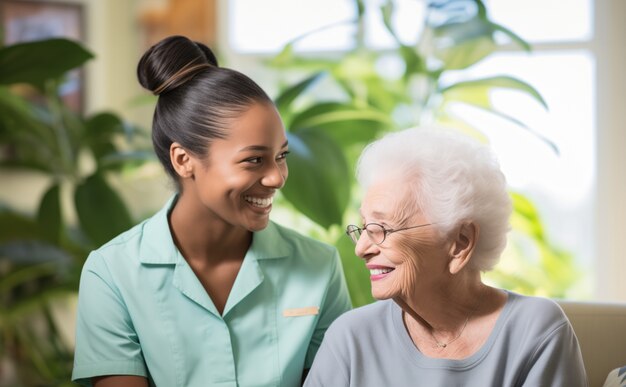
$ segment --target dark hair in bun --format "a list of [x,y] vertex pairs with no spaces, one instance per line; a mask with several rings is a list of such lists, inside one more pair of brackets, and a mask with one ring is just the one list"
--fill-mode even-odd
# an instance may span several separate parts
[[213,52],[205,45],[182,36],[171,36],[162,40],[147,50],[138,62],[137,75],[141,85],[159,97],[154,114],[152,128],[152,138],[155,151],[166,171],[176,182],[179,178],[170,161],[169,150],[172,143],[176,142],[198,157],[206,157],[211,141],[217,138],[226,138],[228,134],[228,121],[244,113],[254,103],[272,103],[271,99],[255,82],[245,75],[234,70],[220,67]]

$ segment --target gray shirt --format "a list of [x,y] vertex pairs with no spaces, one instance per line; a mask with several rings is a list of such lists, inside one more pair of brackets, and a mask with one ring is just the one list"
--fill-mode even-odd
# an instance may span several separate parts
[[528,386],[560,386],[575,387],[588,385],[578,341],[567,318],[559,306],[554,301],[544,298],[530,297],[508,292],[508,299],[487,341],[476,353],[464,359],[458,360],[431,358],[423,355],[413,343],[403,324],[401,308],[391,300],[381,301],[347,312],[335,321],[326,333],[304,386],[309,387],[339,387],[344,386],[367,387],[423,386],[434,387],[475,386],[479,387]]

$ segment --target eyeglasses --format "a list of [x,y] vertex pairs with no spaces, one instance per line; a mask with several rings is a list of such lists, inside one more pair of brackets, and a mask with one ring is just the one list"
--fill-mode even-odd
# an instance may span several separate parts
[[362,233],[366,231],[369,238],[374,244],[379,245],[383,243],[388,235],[396,232],[411,229],[432,225],[434,223],[423,224],[415,226],[408,227],[396,229],[386,229],[383,225],[376,223],[370,223],[365,225],[361,228],[355,225],[348,225],[346,229],[346,233],[356,245]]

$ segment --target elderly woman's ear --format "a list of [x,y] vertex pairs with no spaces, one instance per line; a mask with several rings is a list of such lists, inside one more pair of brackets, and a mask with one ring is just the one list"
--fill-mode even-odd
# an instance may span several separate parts
[[456,274],[462,270],[469,262],[479,237],[479,226],[473,222],[466,222],[461,224],[453,236],[452,245],[450,249],[450,255],[449,270],[452,275]]

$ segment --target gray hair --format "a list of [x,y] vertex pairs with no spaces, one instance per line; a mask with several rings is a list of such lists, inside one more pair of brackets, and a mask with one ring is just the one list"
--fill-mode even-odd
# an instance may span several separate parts
[[442,235],[447,235],[464,222],[472,221],[479,225],[480,233],[470,265],[480,271],[490,270],[498,261],[506,243],[512,205],[507,189],[505,178],[494,155],[489,148],[468,136],[445,128],[433,127],[424,127],[393,132],[368,145],[361,154],[357,166],[357,179],[363,188],[391,177],[397,178],[405,184],[410,196],[407,201],[398,204],[397,212],[409,216],[419,212],[423,213]]

